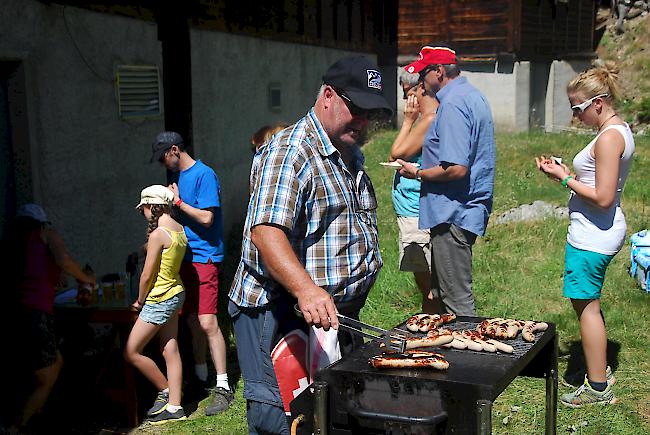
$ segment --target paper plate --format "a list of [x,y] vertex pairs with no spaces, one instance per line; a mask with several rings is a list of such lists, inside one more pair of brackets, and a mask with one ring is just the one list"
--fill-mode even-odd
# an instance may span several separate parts
[[[394,169],[399,169],[403,166],[402,165],[395,161],[391,162],[380,162],[379,164],[385,167],[391,168]],[[410,163],[417,167],[420,165],[416,163],[415,163]]]

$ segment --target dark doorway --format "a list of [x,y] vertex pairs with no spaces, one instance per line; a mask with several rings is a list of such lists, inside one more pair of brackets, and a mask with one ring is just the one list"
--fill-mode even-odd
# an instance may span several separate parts
[[15,214],[17,202],[16,193],[16,184],[14,158],[13,133],[12,135],[10,106],[9,102],[10,98],[10,82],[13,82],[19,62],[0,62],[0,202],[3,211],[0,215],[0,230],[4,233],[7,224]]
[[529,121],[531,129],[539,129],[545,127],[545,121],[546,99],[547,89],[550,71],[550,63],[531,62],[530,67],[530,103],[531,105]]

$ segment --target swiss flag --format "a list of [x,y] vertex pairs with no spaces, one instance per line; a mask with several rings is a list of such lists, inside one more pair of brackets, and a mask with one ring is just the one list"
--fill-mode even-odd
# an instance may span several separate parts
[[308,352],[309,347],[308,336],[301,330],[296,329],[291,331],[278,342],[271,353],[272,360],[280,392],[286,414],[290,412],[290,403],[295,398],[309,385],[309,376],[307,368]]

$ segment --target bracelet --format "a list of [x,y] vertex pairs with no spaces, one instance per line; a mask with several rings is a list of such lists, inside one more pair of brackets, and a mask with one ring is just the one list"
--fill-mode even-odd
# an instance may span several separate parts
[[566,177],[561,181],[562,186],[567,187],[568,187],[567,182],[568,184],[568,180],[573,178],[574,177],[570,175]]
[[179,198],[175,203],[176,208],[177,207],[180,207],[183,203],[182,199]]
[[419,175],[421,170],[422,169],[417,169],[415,174],[415,178],[416,180],[421,182],[422,180],[421,176]]

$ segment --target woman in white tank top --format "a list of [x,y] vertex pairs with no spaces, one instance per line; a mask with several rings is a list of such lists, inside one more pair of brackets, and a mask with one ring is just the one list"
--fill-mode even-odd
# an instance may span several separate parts
[[617,114],[614,107],[614,101],[619,98],[618,70],[613,63],[606,63],[581,73],[568,84],[567,92],[574,116],[587,125],[599,128],[596,137],[574,157],[573,163],[575,174],[571,174],[569,168],[543,156],[536,158],[537,167],[552,179],[572,190],[569,202],[570,221],[566,246],[563,296],[570,299],[579,319],[582,342],[586,365],[586,375],[582,384],[572,393],[563,395],[560,400],[565,406],[578,407],[593,403],[614,403],[612,387],[615,381],[606,360],[607,336],[600,301],[600,295],[607,265],[622,246],[626,235],[626,221],[620,206],[620,196],[628,174],[634,151],[634,139],[629,127]]

